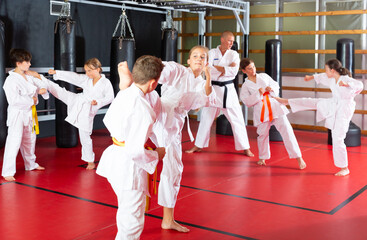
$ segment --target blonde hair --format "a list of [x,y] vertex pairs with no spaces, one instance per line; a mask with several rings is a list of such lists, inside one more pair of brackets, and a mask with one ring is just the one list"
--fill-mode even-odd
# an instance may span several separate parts
[[85,65],[93,69],[94,71],[94,69],[98,69],[100,74],[102,71],[102,66],[100,61],[96,58],[92,58],[88,60],[85,63]]
[[209,49],[206,47],[201,45],[197,45],[195,46],[190,49],[188,58],[190,58],[193,51],[197,50],[195,49],[201,49],[205,51],[203,52],[205,52],[207,56],[207,61],[208,59],[209,55],[208,57]]

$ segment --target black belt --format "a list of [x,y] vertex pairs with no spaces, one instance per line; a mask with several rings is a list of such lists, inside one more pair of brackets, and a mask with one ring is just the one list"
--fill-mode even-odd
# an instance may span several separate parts
[[212,85],[220,86],[226,88],[224,89],[223,104],[223,108],[226,108],[227,95],[228,89],[226,85],[234,83],[234,80],[231,80],[227,81],[211,81]]

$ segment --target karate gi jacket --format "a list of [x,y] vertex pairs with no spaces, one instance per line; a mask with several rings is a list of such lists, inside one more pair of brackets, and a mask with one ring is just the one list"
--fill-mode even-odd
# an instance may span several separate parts
[[[213,81],[226,82],[224,81],[234,80],[234,79],[238,73],[240,60],[239,55],[236,51],[232,50],[227,50],[223,56],[221,52],[218,45],[218,47],[209,51],[209,60],[208,62],[210,66],[222,66],[225,70],[225,74],[221,76],[221,72],[220,72],[213,67],[211,69],[211,80]],[[226,108],[231,108],[239,102],[237,93],[234,84],[228,84],[226,86],[228,90],[226,104]],[[215,106],[222,108],[223,106],[223,102],[225,87],[213,85],[213,89],[216,94],[216,102]],[[234,62],[237,64],[233,67],[229,67],[229,65]]]
[[[12,126],[18,121],[23,121],[23,125],[26,126],[32,123],[32,108],[31,108],[34,104],[33,97],[37,97],[40,89],[43,88],[47,89],[46,84],[39,79],[32,76],[26,75],[27,82],[21,74],[15,73],[13,70],[9,72],[9,75],[6,79],[3,86],[8,103],[7,116],[7,126]],[[41,96],[45,99],[49,99],[49,93],[47,92]],[[40,78],[45,78],[42,74]],[[37,102],[38,105],[38,99]]]
[[[110,145],[102,154],[99,165],[96,173],[106,178],[110,181],[120,185],[122,190],[135,190],[142,191],[149,196],[147,181],[147,173],[153,174],[158,162],[158,153],[154,151],[145,149],[144,145],[151,134],[153,125],[156,120],[156,114],[151,105],[147,100],[142,91],[133,83],[130,87],[119,92],[109,108],[103,120],[104,123],[110,133],[110,135],[120,142],[124,142],[125,146],[118,146],[114,144]],[[156,98],[156,104],[160,104],[159,98]]]
[[[75,99],[70,100],[71,104],[68,104],[67,113],[69,114],[65,120],[76,127],[80,129],[91,133],[93,129],[93,121],[94,117],[99,109],[108,104],[111,103],[114,98],[114,94],[112,85],[110,81],[102,74],[98,82],[93,86],[93,79],[90,79],[87,75],[83,74],[78,74],[73,72],[56,70],[56,74],[54,74],[54,80],[62,80],[77,86],[83,88],[83,92],[76,95]],[[97,105],[91,105],[92,100],[97,100]]]
[[269,121],[269,110],[264,96],[260,94],[259,89],[261,88],[265,89],[268,86],[272,88],[269,98],[271,106],[273,118],[274,119],[289,113],[288,109],[277,101],[272,96],[279,96],[279,84],[275,81],[268,75],[265,73],[256,73],[256,83],[252,82],[247,77],[242,85],[240,93],[240,98],[247,107],[254,107],[253,112],[253,120],[254,126],[258,126],[261,122],[261,112],[264,105],[264,118],[263,122]]
[[[346,75],[341,75],[337,82],[334,78],[328,78],[325,72],[321,74],[314,74],[315,83],[324,85],[330,88],[332,94],[332,98],[325,99],[321,99],[317,104],[317,110],[316,119],[318,122],[325,119],[325,126],[333,131],[334,127],[335,121],[342,121],[346,120],[345,123],[349,127],[349,122],[353,115],[355,110],[355,104],[354,97],[360,93],[363,89],[363,85],[361,81],[358,81]],[[343,87],[338,85],[340,81],[347,83],[350,87]],[[344,116],[337,118],[336,112],[342,112]]]

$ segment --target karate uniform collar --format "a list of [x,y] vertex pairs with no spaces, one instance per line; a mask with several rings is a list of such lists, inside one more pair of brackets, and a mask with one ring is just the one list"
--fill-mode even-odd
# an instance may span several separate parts
[[29,82],[27,81],[28,79],[30,77],[27,75],[25,75],[27,79],[23,79],[25,78],[20,74],[15,72],[15,69],[11,69],[13,70],[9,71],[9,76],[15,77],[19,79],[25,80],[26,80],[26,82]]
[[137,87],[135,83],[134,82],[131,86],[135,92],[136,91],[140,96],[144,97],[144,93],[141,89]]

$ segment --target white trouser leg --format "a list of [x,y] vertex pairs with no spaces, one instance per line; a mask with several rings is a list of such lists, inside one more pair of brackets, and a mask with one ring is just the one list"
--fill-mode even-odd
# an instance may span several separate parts
[[180,188],[180,184],[182,176],[183,168],[182,157],[181,136],[179,140],[174,140],[166,149],[166,154],[163,160],[163,168],[160,177],[160,181],[158,191],[158,204],[165,207],[170,208],[174,208],[175,204],[177,200],[177,196]]
[[13,125],[8,127],[8,134],[6,140],[4,153],[3,162],[2,175],[3,177],[10,176],[14,176],[14,175],[16,171],[16,159],[21,143],[23,134],[23,130],[24,126],[22,121],[18,121]]
[[310,110],[316,110],[317,108],[317,104],[319,101],[319,99],[313,98],[296,98],[294,99],[289,99],[288,101],[290,106],[293,113],[301,111]]
[[62,101],[67,105],[68,105],[70,101],[70,104],[75,104],[72,99],[76,94],[77,93],[70,92],[66,90],[67,89],[61,87],[57,84],[49,80],[47,80],[47,90],[56,98]]
[[232,130],[234,137],[235,145],[235,149],[238,150],[243,150],[248,149],[250,148],[246,127],[243,115],[240,104],[239,103],[234,105],[234,106],[230,108],[222,109],[222,110],[224,114],[227,118],[231,125]]
[[89,132],[78,129],[79,131],[79,136],[82,147],[82,155],[81,159],[84,161],[89,162],[94,162],[95,158],[95,155],[93,151],[93,143],[91,138],[91,134]]
[[280,117],[273,120],[273,124],[279,132],[283,139],[284,144],[289,156],[289,158],[297,158],[302,157],[302,155],[296,138],[292,127],[288,119],[287,119],[286,115],[284,115]]
[[211,127],[215,118],[219,113],[220,109],[213,107],[203,107],[201,113],[200,121],[199,125],[197,135],[196,134],[195,146],[202,148],[208,147],[209,144],[210,134]]
[[36,139],[36,135],[35,131],[32,131],[32,127],[30,126],[25,126],[23,131],[23,135],[20,147],[20,151],[23,157],[24,162],[25,166],[25,170],[32,170],[38,167],[39,165],[34,161],[36,161],[35,150]]
[[259,159],[263,159],[265,160],[270,159],[270,155],[269,136],[269,132],[271,125],[271,123],[269,122],[263,122],[257,126],[257,135],[258,133],[257,141],[259,153]]
[[144,227],[144,214],[145,208],[146,198],[145,194],[141,191],[133,190],[121,190],[119,184],[113,183],[110,182],[112,187],[114,191],[117,196],[118,204],[118,208],[116,216],[116,222],[118,231],[115,240],[135,240],[139,239]]
[[333,146],[332,147],[333,153],[334,163],[336,167],[343,168],[348,167],[348,159],[346,146],[344,141],[349,127],[350,118],[346,119],[342,112],[337,112],[336,114],[335,125],[333,130],[332,131],[332,142]]

